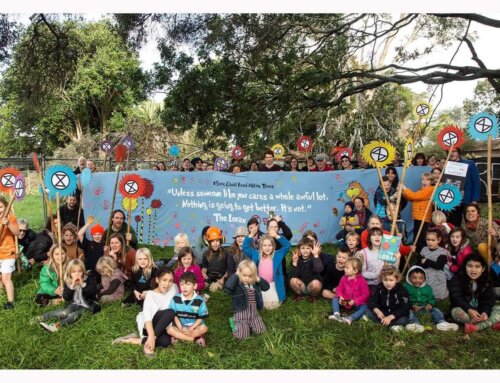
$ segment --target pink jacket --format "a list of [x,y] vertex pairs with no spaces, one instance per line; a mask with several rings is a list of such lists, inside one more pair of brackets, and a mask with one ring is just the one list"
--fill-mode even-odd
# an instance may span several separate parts
[[342,277],[336,291],[337,296],[347,300],[353,299],[357,307],[364,304],[368,304],[370,294],[369,291],[368,285],[364,277],[360,273],[355,277],[351,280],[346,274]]
[[457,273],[466,257],[471,253],[472,253],[472,250],[470,246],[468,241],[466,241],[466,242],[460,249],[457,254],[456,258],[456,264],[450,262],[450,257],[449,259],[449,263],[451,263],[449,267],[450,271],[453,273]]
[[180,278],[180,277],[183,273],[188,271],[192,272],[196,275],[197,281],[197,291],[202,291],[205,287],[205,281],[202,274],[201,270],[199,266],[195,264],[187,268],[185,268],[181,266],[175,270],[174,275],[174,281],[176,285],[180,288],[179,282]]

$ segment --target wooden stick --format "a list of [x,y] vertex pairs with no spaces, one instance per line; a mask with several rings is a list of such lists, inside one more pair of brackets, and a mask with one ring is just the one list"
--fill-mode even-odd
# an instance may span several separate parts
[[[392,237],[397,229],[397,218],[399,210],[402,197],[402,189],[400,189],[398,184],[398,191],[397,189],[398,196],[397,194],[396,209],[395,207],[396,214],[393,214],[393,218],[391,230],[391,235]],[[402,176],[400,180],[400,185],[404,184],[404,180],[406,175],[407,166],[406,165],[406,160],[405,163],[403,167]]]
[[60,259],[59,266],[59,270],[60,276],[59,274],[60,286],[63,287],[64,285],[64,281],[62,263],[62,232],[60,212],[60,197],[59,192],[56,192],[56,201],[58,226],[57,229],[57,235],[58,247],[61,260]]
[[105,152],[105,155],[103,165],[103,170],[101,171],[106,172],[107,155]]
[[107,234],[106,235],[105,245],[108,245],[108,242],[110,234],[110,230],[109,230],[111,227],[113,214],[116,195],[119,179],[119,178],[121,163],[116,164],[116,179],[114,187],[113,197],[112,202],[109,219],[108,222],[108,227],[106,230]]
[[[132,199],[129,198],[128,201],[128,207],[127,212],[128,210],[127,217],[127,237],[130,233],[131,221],[131,213]],[[126,245],[129,246],[129,241],[127,238],[126,242]]]
[[[490,231],[493,227],[492,220],[493,222],[492,213],[492,193],[491,186],[492,182],[491,177],[492,169],[491,165],[492,147],[492,134],[488,135],[487,156],[487,191],[488,213],[488,231]],[[487,243],[488,247],[488,265],[491,264],[492,260],[491,247],[492,249],[492,236],[488,233],[488,239]]]
[[[429,201],[426,207],[425,211],[423,215],[423,221],[422,221],[416,236],[410,253],[407,258],[402,274],[404,275],[409,265],[409,263],[414,251],[413,249],[416,245],[421,234],[421,232],[424,226],[425,218],[427,214],[429,209],[432,204],[435,193],[440,183],[443,176],[452,151],[453,151],[454,146],[453,144],[450,148],[444,165],[443,170],[440,174],[439,178],[436,182]],[[412,229],[415,230],[415,228]]]
[[83,201],[83,187],[81,184],[81,191],[79,205],[77,219],[77,232],[79,231],[80,227],[81,226],[79,226],[82,209]]
[[37,172],[44,199],[47,207],[49,218],[50,216],[51,224],[51,229],[52,233],[55,231],[54,222],[52,215],[52,206],[45,190],[45,186],[42,174],[41,175],[41,171],[37,170]]
[[[3,215],[4,218],[5,216],[7,219],[14,202],[15,198],[11,192],[11,199]],[[1,242],[4,232],[4,230],[5,226],[1,223],[0,224],[0,242]]]
[[14,235],[16,254],[15,252],[16,260],[17,272],[20,273],[21,273],[21,262],[20,258],[19,249],[18,237]]

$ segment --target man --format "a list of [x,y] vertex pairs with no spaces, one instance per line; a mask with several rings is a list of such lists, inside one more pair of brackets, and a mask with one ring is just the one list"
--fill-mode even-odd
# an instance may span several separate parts
[[191,163],[189,159],[190,158],[185,158],[182,163],[182,167],[181,171],[185,172],[189,172],[194,170],[191,167]]
[[474,161],[461,158],[461,153],[460,148],[454,148],[450,155],[450,161],[453,161],[461,163],[468,164],[464,188],[464,194],[460,205],[458,206],[447,215],[447,222],[452,224],[456,227],[461,226],[464,206],[470,203],[478,203],[480,199],[480,184],[481,184],[479,172]]
[[86,161],[85,157],[81,156],[78,159],[77,166],[74,170],[73,172],[77,175],[81,173],[86,166]]
[[62,223],[62,228],[68,223],[72,223],[79,228],[83,227],[85,225],[84,218],[84,214],[82,209],[80,216],[79,224],[77,224],[78,220],[78,216],[79,206],[77,197],[73,195],[66,197],[66,203],[60,207],[60,215]]
[[30,243],[35,240],[36,234],[33,230],[29,228],[29,222],[25,219],[19,219],[18,222],[19,231],[18,240],[19,245],[22,247],[21,254],[26,256]]
[[191,160],[191,164],[193,165],[194,169],[194,171],[203,171],[203,161],[200,157],[196,157]]
[[121,210],[115,210],[112,215],[111,226],[106,229],[103,235],[104,239],[108,238],[108,230],[110,235],[114,233],[118,233],[122,234],[126,241],[129,241],[129,245],[135,249],[137,249],[138,242],[135,231],[132,226],[130,229],[130,233],[127,234],[127,230],[128,226],[125,222],[125,213]]
[[327,165],[326,163],[327,157],[325,153],[318,153],[315,157],[316,167],[317,168],[310,171],[317,171],[321,172],[326,171],[332,171],[333,169],[332,167]]
[[274,152],[271,150],[267,150],[264,154],[264,164],[260,166],[259,171],[282,171],[282,169],[279,165],[275,164],[274,163]]
[[86,167],[90,169],[92,173],[98,172],[97,171],[97,166],[96,166],[94,161],[89,159],[89,160],[86,161]]

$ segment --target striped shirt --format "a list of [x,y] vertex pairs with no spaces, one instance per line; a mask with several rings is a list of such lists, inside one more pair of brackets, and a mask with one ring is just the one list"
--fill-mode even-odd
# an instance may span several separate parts
[[[205,300],[200,296],[195,293],[192,299],[187,299],[180,293],[176,294],[170,302],[169,309],[173,310],[180,321],[183,327],[188,327],[193,325],[197,319],[204,319],[208,317],[208,309],[206,305]],[[205,324],[204,321],[201,323]]]

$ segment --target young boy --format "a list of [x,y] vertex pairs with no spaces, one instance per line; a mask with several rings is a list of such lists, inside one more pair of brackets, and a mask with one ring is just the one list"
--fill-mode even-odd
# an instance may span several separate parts
[[345,237],[349,232],[354,231],[360,229],[359,220],[354,208],[354,203],[350,201],[345,203],[344,209],[344,213],[340,220],[339,224],[342,230],[336,234],[336,238],[339,246],[345,246]]
[[203,336],[208,330],[204,319],[208,317],[208,310],[204,299],[196,293],[197,287],[197,280],[196,275],[192,272],[186,272],[181,275],[179,282],[181,293],[176,294],[171,301],[169,307],[175,312],[174,325],[167,328],[167,333],[174,338],[191,342],[195,342],[202,347],[206,347],[206,342]]
[[323,270],[323,264],[319,256],[321,249],[319,243],[313,243],[313,241],[308,238],[303,238],[298,244],[292,255],[292,264],[290,270],[290,286],[296,294],[294,300],[296,301],[301,300],[304,294],[310,294],[310,301],[314,303],[322,289],[322,279],[320,274]]
[[346,274],[344,271],[346,262],[351,256],[350,250],[346,247],[339,249],[337,253],[335,261],[330,263],[328,267],[324,276],[323,283],[323,288],[322,295],[324,299],[330,300],[336,297],[336,289],[338,286],[342,277]]
[[[78,246],[83,249],[85,256],[85,266],[88,273],[98,282],[100,281],[100,275],[95,271],[97,262],[104,254],[104,243],[103,239],[104,229],[100,224],[93,225],[94,221],[93,217],[89,215],[87,223],[78,231]],[[92,227],[90,231],[93,240],[89,241],[84,234],[91,225]]]
[[458,331],[458,325],[453,323],[449,323],[445,321],[443,313],[435,306],[435,298],[431,287],[426,284],[426,274],[424,269],[419,266],[414,266],[409,269],[404,286],[409,293],[411,310],[409,318],[410,322],[406,327],[407,331],[418,332],[423,332],[425,327],[420,324],[418,317],[420,313],[430,312],[433,321],[436,325],[436,329],[442,331]]

